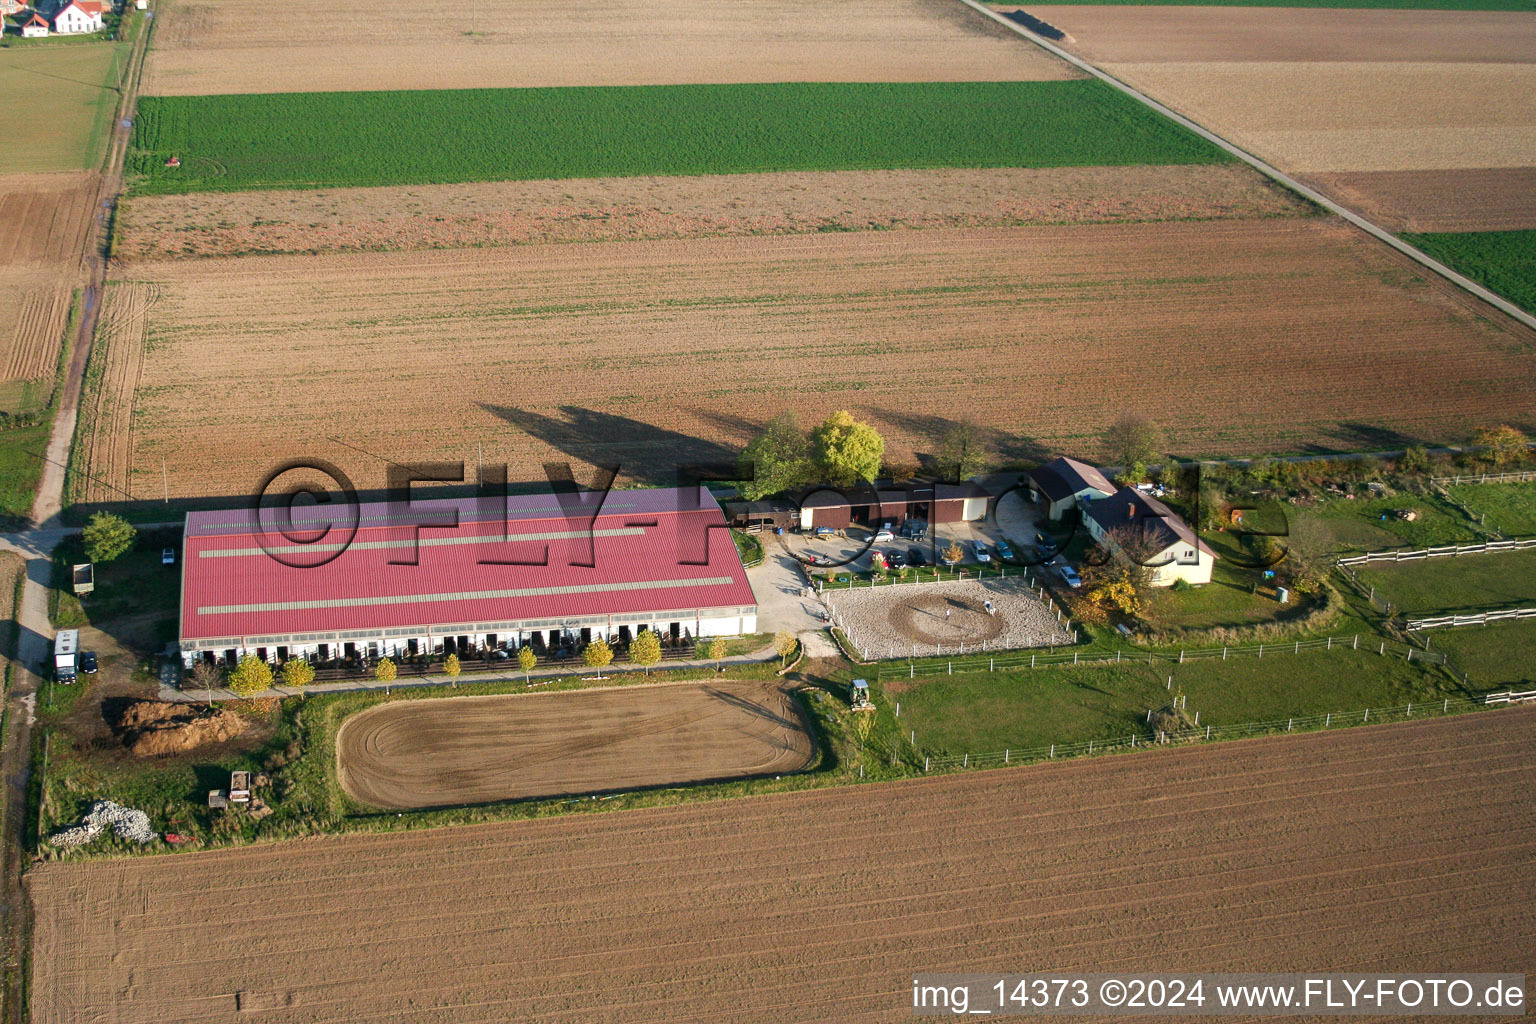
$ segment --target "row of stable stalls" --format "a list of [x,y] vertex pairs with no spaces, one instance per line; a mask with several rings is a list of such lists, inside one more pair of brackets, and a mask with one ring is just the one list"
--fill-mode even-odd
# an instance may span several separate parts
[[615,623],[613,617],[597,616],[562,622],[503,624],[503,630],[438,634],[428,630],[368,631],[321,638],[314,636],[231,638],[228,646],[200,645],[198,650],[182,651],[188,670],[199,660],[232,667],[248,653],[277,666],[296,656],[305,658],[317,667],[383,658],[402,660],[429,657],[435,660],[454,653],[462,659],[483,659],[499,651],[514,652],[527,644],[540,656],[561,651],[577,651],[599,636],[622,646],[647,628],[660,634],[664,646],[686,645],[701,636],[740,635],[756,631],[756,607],[649,614],[653,617]]
[[853,526],[877,527],[885,522],[897,527],[909,520],[937,525],[984,520],[988,511],[990,493],[976,484],[968,482],[956,485],[940,483],[914,483],[903,487],[830,489],[817,490],[804,495],[798,504],[800,511],[798,526],[804,531],[824,527],[843,529]]

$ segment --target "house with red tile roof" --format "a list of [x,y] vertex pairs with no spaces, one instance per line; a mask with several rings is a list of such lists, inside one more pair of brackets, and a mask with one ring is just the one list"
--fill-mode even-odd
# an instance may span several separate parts
[[101,0],[69,0],[54,11],[51,18],[52,31],[57,34],[80,34],[103,30],[105,9]]

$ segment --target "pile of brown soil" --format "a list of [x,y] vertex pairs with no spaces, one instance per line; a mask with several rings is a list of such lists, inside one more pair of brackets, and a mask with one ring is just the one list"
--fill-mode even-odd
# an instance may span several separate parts
[[242,734],[247,728],[246,720],[232,711],[182,703],[142,700],[126,704],[112,728],[130,751],[137,756],[154,756],[185,753],[205,744],[226,741]]

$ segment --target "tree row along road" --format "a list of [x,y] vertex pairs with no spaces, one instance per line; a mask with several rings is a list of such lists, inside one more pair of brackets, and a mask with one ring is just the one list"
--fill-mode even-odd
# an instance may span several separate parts
[[4,539],[2,546],[26,558],[26,575],[16,616],[18,628],[6,709],[4,736],[0,736],[0,772],[5,796],[3,817],[0,821],[0,958],[5,964],[3,991],[0,995],[0,1023],[15,1024],[25,1019],[28,954],[31,931],[30,909],[21,884],[27,826],[26,797],[30,780],[30,701],[35,699],[50,653],[52,629],[48,613],[48,592],[52,568],[52,550],[70,531],[59,528],[67,466],[76,424],[85,371],[100,310],[112,216],[122,192],[124,161],[137,99],[144,59],[154,25],[151,14],[147,14],[121,78],[111,137],[98,191],[90,198],[96,215],[81,255],[87,278],[73,351],[62,383],[60,405],[52,426],[33,508],[31,529]]
[[1536,329],[1536,317],[1400,239],[1371,221],[1300,182],[1277,168],[1086,61],[1072,54],[1014,21],[985,7],[976,0],[959,0],[965,4],[1051,53],[1140,102],[1231,154],[1267,176],[1347,221],[1481,300],[1528,327]]

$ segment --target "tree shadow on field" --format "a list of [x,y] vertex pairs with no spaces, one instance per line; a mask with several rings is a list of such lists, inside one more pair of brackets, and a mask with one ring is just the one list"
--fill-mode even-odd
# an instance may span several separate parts
[[677,486],[679,466],[736,465],[740,452],[732,446],[652,425],[633,418],[572,406],[560,406],[560,418],[517,408],[481,403],[482,408],[577,461],[593,465],[619,466],[619,478],[650,485]]
[[[939,452],[947,435],[963,421],[942,415],[883,408],[870,410],[874,415],[910,435],[925,439],[930,448],[928,452],[917,452],[917,459],[924,473],[937,473],[940,468],[937,463]],[[1036,440],[1023,435],[977,424],[982,443],[988,454],[987,462],[1008,465],[1038,465],[1050,457],[1051,451]]]
[[705,692],[710,696],[737,709],[786,729],[797,730],[802,729],[802,723],[794,719],[790,719],[775,713],[770,708],[733,693],[711,687],[705,687]]
[[1343,422],[1328,431],[1330,436],[1338,439],[1338,443],[1333,445],[1313,443],[1306,446],[1307,452],[1318,454],[1335,454],[1341,452],[1359,452],[1401,450],[1420,442],[1420,438],[1380,425],[1356,422]]

